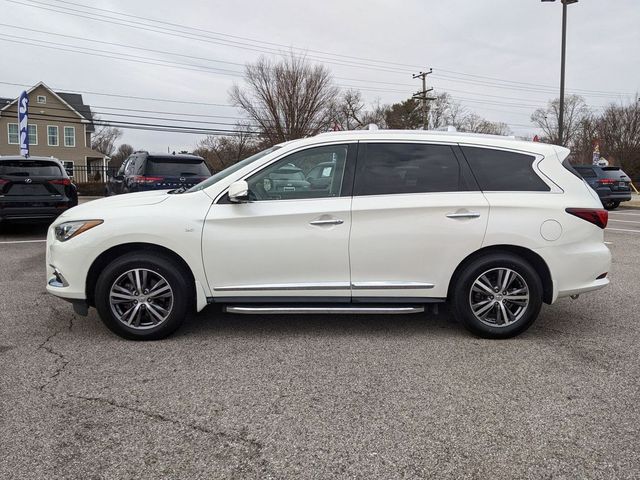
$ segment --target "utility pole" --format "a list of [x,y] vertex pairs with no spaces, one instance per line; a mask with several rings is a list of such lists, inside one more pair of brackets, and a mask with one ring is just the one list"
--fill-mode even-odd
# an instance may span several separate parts
[[424,131],[428,129],[428,101],[435,100],[435,97],[429,97],[426,95],[434,89],[432,88],[427,89],[426,84],[426,76],[432,73],[434,71],[430,68],[428,72],[421,72],[418,74],[411,75],[413,79],[420,78],[422,81],[422,90],[414,94],[412,98],[416,99],[421,100],[422,104],[423,127]]

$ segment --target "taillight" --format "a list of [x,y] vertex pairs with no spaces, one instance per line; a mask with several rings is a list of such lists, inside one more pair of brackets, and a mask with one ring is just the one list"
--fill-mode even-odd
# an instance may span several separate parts
[[62,185],[67,186],[71,184],[71,183],[70,179],[56,179],[48,181],[51,184],[58,185]]
[[613,185],[617,182],[613,179],[606,178],[602,179],[598,179],[597,182],[598,184],[605,185]]
[[0,179],[0,186],[2,186],[9,183],[9,181],[4,179]]
[[163,177],[159,177],[141,176],[137,175],[133,177],[133,179],[135,183],[141,183],[150,184],[160,182],[164,180],[164,178]]
[[574,208],[567,208],[566,212],[589,222],[605,230],[608,222],[608,211],[603,209]]

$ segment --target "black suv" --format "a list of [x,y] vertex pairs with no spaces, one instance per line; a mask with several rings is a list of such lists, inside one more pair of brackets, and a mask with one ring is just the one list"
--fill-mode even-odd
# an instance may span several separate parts
[[615,166],[575,165],[574,168],[597,193],[604,207],[608,210],[613,210],[619,206],[621,202],[631,201],[631,180],[620,167]]
[[78,204],[77,188],[71,181],[60,161],[52,157],[42,157],[0,156],[0,221],[13,220],[53,220],[65,210]]
[[125,160],[116,174],[108,179],[105,195],[110,195],[151,190],[162,190],[183,187],[189,188],[199,183],[212,175],[203,157],[185,154],[158,155],[145,152],[136,152]]

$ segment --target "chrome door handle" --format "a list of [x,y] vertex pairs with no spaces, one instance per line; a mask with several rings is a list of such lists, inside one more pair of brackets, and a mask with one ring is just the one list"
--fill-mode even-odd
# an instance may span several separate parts
[[322,220],[317,220],[310,222],[310,225],[318,226],[327,225],[339,225],[344,223],[344,221],[340,219],[326,219]]
[[481,216],[481,214],[477,212],[459,212],[455,213],[451,213],[446,215],[447,218],[477,218]]

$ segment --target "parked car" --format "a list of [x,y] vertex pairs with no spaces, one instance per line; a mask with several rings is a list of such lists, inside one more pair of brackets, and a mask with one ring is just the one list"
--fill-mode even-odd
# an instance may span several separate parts
[[631,200],[631,180],[621,168],[616,166],[606,166],[604,167],[592,165],[577,165],[573,167],[597,193],[601,200],[604,207],[608,210],[614,210],[623,202]]
[[211,176],[211,171],[202,157],[184,154],[175,155],[158,155],[140,151],[133,154],[125,160],[116,174],[108,179],[105,192],[106,196],[118,194],[154,190],[167,190],[181,187],[189,188]]
[[[70,301],[81,315],[95,305],[105,325],[124,338],[159,339],[175,331],[191,309],[200,311],[208,304],[221,304],[227,312],[251,314],[292,313],[409,313],[423,311],[427,305],[449,301],[454,316],[473,333],[488,338],[507,338],[525,331],[535,320],[543,304],[604,288],[612,258],[603,240],[608,217],[597,196],[570,168],[567,148],[500,137],[436,132],[383,130],[329,133],[281,144],[243,160],[186,191],[153,191],[97,200],[67,212],[49,228],[47,243],[47,291]],[[264,180],[288,171],[295,182],[326,162],[334,162],[328,189],[266,189]]]
[[71,181],[61,162],[57,158],[49,157],[0,156],[0,221],[51,221],[68,209],[78,204],[77,188]]

